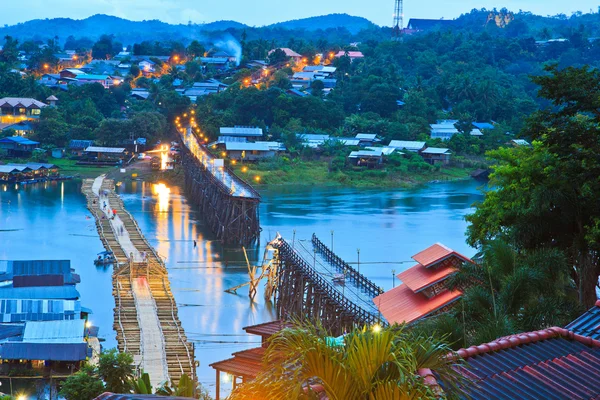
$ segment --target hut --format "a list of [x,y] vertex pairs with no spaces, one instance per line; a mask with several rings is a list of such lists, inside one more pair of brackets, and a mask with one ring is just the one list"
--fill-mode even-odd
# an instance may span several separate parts
[[0,139],[0,149],[4,149],[9,157],[30,157],[34,149],[37,148],[40,143],[20,136],[13,136]]

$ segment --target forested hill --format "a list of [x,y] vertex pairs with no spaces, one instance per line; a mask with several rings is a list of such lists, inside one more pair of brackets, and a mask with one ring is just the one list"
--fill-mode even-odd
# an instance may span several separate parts
[[331,14],[322,16],[301,19],[278,23],[268,26],[268,28],[300,29],[304,29],[312,31],[319,29],[325,30],[331,28],[345,27],[349,31],[354,34],[355,34],[362,30],[375,26],[373,23],[365,18],[352,16],[345,14]]
[[[63,40],[69,36],[73,36],[78,38],[85,37],[96,41],[102,34],[112,34],[120,42],[128,44],[148,40],[177,40],[194,38],[198,39],[205,33],[229,30],[239,30],[250,27],[235,21],[218,21],[205,24],[173,25],[156,20],[142,21],[132,21],[112,16],[98,14],[82,20],[76,20],[68,18],[40,19],[0,28],[0,37],[11,36],[20,40],[43,40],[57,36]],[[344,28],[354,34],[363,29],[376,26],[365,18],[352,16],[345,14],[332,14],[278,23],[257,29],[274,30],[288,29],[293,30],[303,29],[309,31],[320,29],[325,30],[331,28]]]

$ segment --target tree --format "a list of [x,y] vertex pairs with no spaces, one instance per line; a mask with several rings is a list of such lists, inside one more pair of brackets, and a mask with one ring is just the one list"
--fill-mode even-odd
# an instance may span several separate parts
[[286,62],[288,58],[286,54],[283,50],[278,48],[273,51],[273,52],[269,54],[269,63],[270,65],[274,65]]
[[98,367],[99,374],[105,382],[106,390],[115,393],[130,393],[133,388],[134,371],[132,366],[133,362],[133,359],[131,355],[127,353],[118,353],[116,349],[112,349],[101,354]]
[[95,59],[109,59],[120,52],[122,50],[122,46],[119,42],[114,42],[114,35],[102,35],[98,41],[93,45],[92,50],[92,57]]
[[177,386],[172,381],[171,384],[166,383],[161,387],[156,390],[156,394],[160,396],[180,397],[189,398],[197,398],[201,400],[211,400],[211,398],[207,391],[199,384],[193,381],[187,374],[183,374],[180,379],[180,380]]
[[448,391],[456,387],[458,376],[452,368],[455,362],[447,356],[450,350],[447,345],[432,337],[415,335],[402,326],[396,326],[370,330],[356,328],[342,339],[331,338],[321,328],[305,323],[298,323],[292,328],[283,330],[271,339],[263,361],[266,369],[254,380],[238,387],[231,395],[231,400],[260,399],[303,399],[316,398],[318,389],[329,399],[357,400],[362,399],[435,399],[440,397],[432,388],[426,385],[418,373],[418,369],[429,368],[436,371],[438,379]]
[[54,108],[50,107],[47,107],[41,110],[39,122],[36,126],[34,136],[38,141],[44,145],[52,145],[58,147],[63,147],[66,145],[68,138],[68,132],[69,126],[64,120],[61,114]]
[[90,367],[84,367],[82,370],[70,376],[63,382],[62,387],[59,393],[62,396],[67,400],[87,400],[95,398],[104,392],[104,386],[101,379],[96,375],[94,369]]
[[323,89],[325,88],[324,84],[322,80],[315,80],[311,85],[311,94],[316,97],[320,97],[319,98],[323,96]]
[[202,57],[205,53],[205,49],[203,45],[199,42],[197,40],[193,40],[188,46],[186,50],[186,52],[189,58],[193,60],[194,59],[198,57]]
[[469,217],[468,240],[471,245],[481,245],[496,237],[507,235],[518,249],[554,248],[562,250],[568,259],[567,270],[578,289],[579,302],[586,307],[592,307],[596,300],[596,286],[600,272],[600,182],[597,178],[600,174],[600,133],[597,128],[600,118],[600,72],[587,68],[567,68],[560,71],[554,65],[546,68],[549,75],[533,78],[541,86],[540,95],[551,101],[554,107],[534,114],[527,123],[523,133],[534,140],[532,148],[506,148],[488,153],[497,162],[490,180],[497,190],[487,192],[485,199]]
[[5,36],[5,42],[0,53],[0,62],[7,63],[10,67],[18,61],[18,40],[14,39],[10,36]]

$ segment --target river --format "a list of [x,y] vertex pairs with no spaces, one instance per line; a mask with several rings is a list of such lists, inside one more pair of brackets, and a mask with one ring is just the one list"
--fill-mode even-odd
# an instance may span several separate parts
[[[283,187],[261,190],[262,200],[260,210],[262,232],[259,246],[247,249],[251,263],[258,264],[262,261],[264,245],[279,232],[288,239],[307,240],[315,232],[327,246],[333,243],[334,251],[347,261],[357,263],[360,251],[360,271],[386,290],[399,283],[392,272],[398,273],[415,264],[409,257],[437,241],[469,256],[475,252],[465,242],[465,215],[469,213],[473,203],[482,199],[478,182],[468,180],[450,183],[440,183],[409,190],[375,190],[307,187]],[[245,335],[242,327],[274,319],[274,311],[259,292],[253,305],[249,301],[246,288],[239,289],[237,296],[224,290],[248,281],[247,269],[242,250],[238,248],[223,248],[203,225],[201,216],[191,208],[179,188],[134,181],[125,183],[117,189],[126,207],[136,219],[148,240],[166,260],[173,292],[179,307],[179,315],[188,337],[196,346],[199,379],[210,391],[214,391],[215,374],[208,364],[230,357],[232,352],[258,345],[260,338]],[[92,321],[100,327],[100,336],[106,340],[104,346],[110,348],[116,346],[115,335],[112,329],[114,300],[112,296],[111,270],[93,267],[93,259],[103,249],[77,180],[27,185],[0,185],[0,260],[15,259],[69,259],[82,280],[78,286],[83,306],[93,309]]]

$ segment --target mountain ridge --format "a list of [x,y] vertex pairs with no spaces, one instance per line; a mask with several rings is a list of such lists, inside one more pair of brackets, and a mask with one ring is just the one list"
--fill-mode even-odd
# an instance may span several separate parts
[[144,36],[148,36],[147,40],[154,40],[162,36],[169,36],[175,39],[188,38],[193,39],[204,34],[231,29],[301,29],[309,31],[325,30],[331,28],[345,28],[352,33],[356,33],[362,29],[377,26],[366,18],[342,14],[330,14],[276,23],[259,27],[253,27],[236,21],[224,20],[201,24],[171,24],[154,19],[150,20],[134,21],[106,14],[95,14],[86,18],[80,19],[64,18],[36,19],[8,26],[0,27],[0,38],[8,35],[23,40],[42,40],[58,36],[61,41],[70,36],[78,38],[85,37],[96,40],[103,34],[113,34],[118,40],[128,44],[144,40]]

